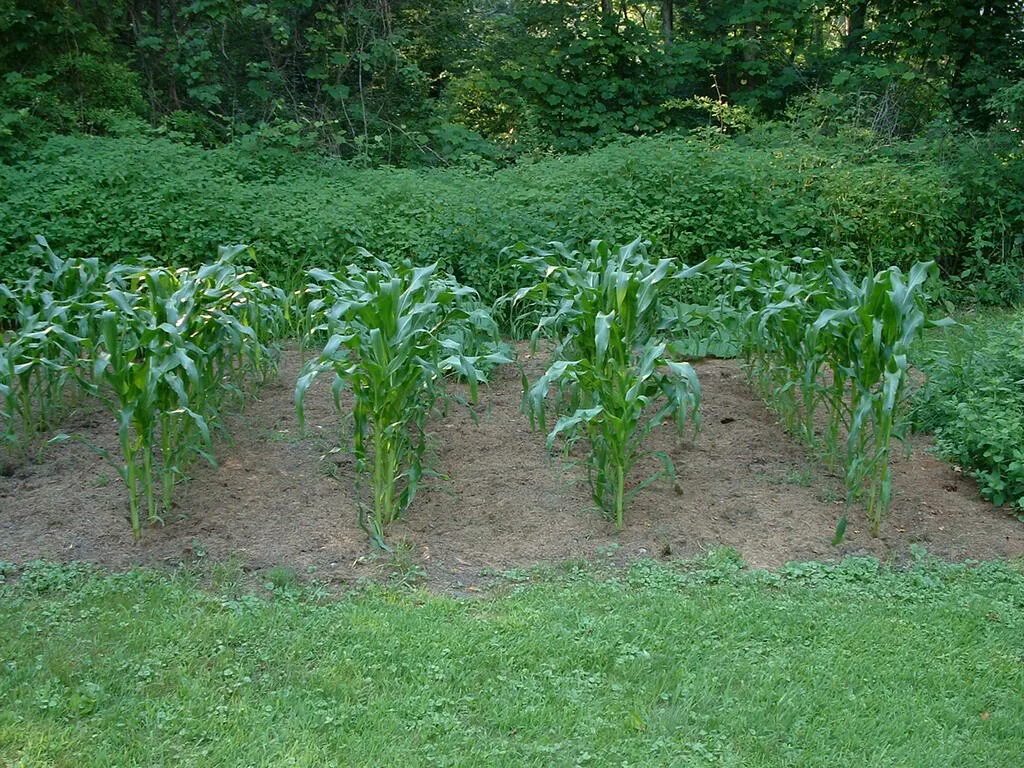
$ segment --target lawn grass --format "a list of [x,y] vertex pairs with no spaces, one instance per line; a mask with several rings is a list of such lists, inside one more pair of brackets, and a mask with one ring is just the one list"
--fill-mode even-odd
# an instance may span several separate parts
[[742,571],[732,554],[719,551],[700,564],[674,567],[642,562],[623,572],[567,567],[478,600],[375,587],[336,600],[280,577],[268,598],[199,587],[194,577],[143,572],[107,576],[79,568],[35,565],[0,590],[0,766],[858,766],[1020,766],[1024,757],[1024,573],[1010,565],[950,566],[923,559],[907,570],[890,570],[869,559],[849,559],[836,566],[801,563],[774,573]]

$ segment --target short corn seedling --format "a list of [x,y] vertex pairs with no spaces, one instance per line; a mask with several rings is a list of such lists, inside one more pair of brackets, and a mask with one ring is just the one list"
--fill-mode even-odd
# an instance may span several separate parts
[[675,271],[668,260],[653,261],[647,257],[645,243],[638,240],[617,249],[602,241],[593,241],[586,256],[555,242],[522,257],[523,267],[536,270],[541,280],[503,299],[514,306],[528,302],[539,315],[532,339],[535,344],[543,335],[556,338],[555,362],[532,385],[524,380],[524,405],[533,423],[547,430],[547,401],[552,392],[558,392],[559,404],[569,411],[556,420],[547,437],[549,450],[561,434],[567,438],[567,447],[582,437],[589,441],[588,478],[595,504],[622,529],[626,506],[632,495],[659,477],[676,473],[668,454],[659,454],[664,468],[627,492],[630,470],[644,454],[643,442],[653,429],[667,420],[674,420],[681,433],[689,423],[699,428],[700,385],[691,364],[673,358],[668,351],[667,333],[670,320],[659,302],[659,290],[667,280],[684,278],[698,269]]
[[[340,394],[346,386],[353,392],[353,448],[356,464],[359,524],[377,545],[385,548],[385,528],[410,507],[423,476],[427,420],[438,398],[446,395],[443,379],[449,372],[466,378],[471,400],[476,398],[478,383],[486,381],[486,367],[510,360],[496,349],[495,324],[476,304],[476,293],[451,278],[437,276],[437,264],[417,268],[407,262],[394,266],[361,253],[375,265],[369,269],[351,267],[346,274],[332,274],[319,269],[311,271],[310,293],[317,297],[308,303],[315,332],[328,338],[320,354],[305,365],[296,385],[295,401],[300,421],[304,421],[304,399],[313,380],[324,371],[333,371],[335,402],[340,408]],[[362,503],[361,480],[369,476],[372,503]]]

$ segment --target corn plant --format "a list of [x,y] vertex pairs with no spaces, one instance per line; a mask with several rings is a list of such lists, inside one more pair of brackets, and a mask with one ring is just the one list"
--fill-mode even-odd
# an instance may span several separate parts
[[140,535],[143,520],[155,521],[172,506],[174,488],[195,456],[205,457],[212,462],[210,429],[226,396],[241,393],[249,380],[274,368],[274,358],[267,343],[282,325],[283,293],[261,282],[233,262],[243,247],[222,248],[218,260],[195,271],[143,265],[116,265],[102,274],[95,259],[59,259],[40,237],[38,250],[44,264],[14,288],[0,292],[13,307],[13,325],[0,352],[0,395],[3,399],[7,439],[13,441],[50,425],[53,405],[71,382],[101,399],[114,413],[118,426],[119,458],[101,452],[114,463],[128,490],[129,516],[134,535]]
[[98,296],[94,305],[100,328],[86,384],[111,407],[117,420],[120,451],[118,470],[128,489],[130,522],[136,536],[140,535],[143,509],[148,522],[156,521],[172,507],[174,490],[192,461],[200,457],[213,464],[210,426],[217,421],[225,397],[240,393],[248,377],[265,374],[275,364],[268,342],[281,322],[283,294],[256,280],[232,262],[240,248],[222,249],[218,260],[195,271],[154,267],[121,270],[107,281],[115,285]]
[[[737,280],[735,291],[743,311],[740,350],[746,360],[749,379],[765,400],[773,404],[787,429],[815,448],[820,447],[816,435],[815,413],[826,396],[827,385],[822,376],[826,362],[814,323],[819,313],[832,306],[831,289],[825,269],[826,259],[801,256],[784,260],[778,253],[768,251],[746,262],[724,261],[723,268],[732,271]],[[831,463],[837,454],[836,444],[838,432],[829,429],[824,451]],[[841,375],[831,383],[842,392],[844,383]]]
[[[786,261],[771,253],[744,264],[727,264],[739,276],[738,292],[748,308],[744,349],[751,377],[782,417],[787,427],[811,446],[819,449],[835,464],[843,465],[848,502],[866,495],[866,510],[872,533],[876,536],[893,500],[890,461],[892,439],[903,437],[903,406],[907,385],[909,348],[927,326],[946,324],[927,320],[925,286],[938,272],[933,262],[916,264],[906,275],[896,266],[856,282],[837,261],[796,259]],[[823,441],[816,432],[816,415],[824,412],[827,420]]]
[[[19,351],[12,348],[15,338],[14,333],[7,331],[0,327],[0,445],[13,447],[17,444],[18,438],[15,425],[17,413],[15,406],[16,402],[14,392],[16,373],[16,360],[19,355]],[[0,291],[0,300],[4,299],[4,294]]]
[[77,360],[77,349],[84,340],[69,333],[60,326],[46,322],[34,315],[4,346],[0,358],[0,363],[5,369],[0,378],[4,385],[0,392],[4,397],[5,430],[15,441],[19,436],[27,443],[31,436],[53,424],[63,388],[71,376],[71,368]]
[[[129,503],[129,517],[134,535],[140,535],[143,505],[149,522],[159,519],[156,459],[158,435],[163,437],[162,499],[166,508],[184,453],[200,448],[192,438],[196,433],[203,438],[202,447],[209,444],[209,429],[205,419],[189,396],[204,383],[195,361],[201,354],[173,323],[166,322],[144,307],[142,296],[113,289],[103,298],[100,313],[101,335],[92,368],[90,381],[98,395],[107,401],[116,416],[121,454],[118,471],[127,488]],[[150,291],[170,282],[167,272],[155,272],[144,277]],[[194,431],[182,423],[183,416],[191,419]]]
[[[345,274],[332,274],[322,270],[311,270],[309,311],[315,319],[314,332],[328,339],[320,354],[306,363],[296,385],[295,400],[300,422],[304,421],[303,403],[312,381],[324,371],[333,371],[335,403],[339,408],[342,389],[350,387],[353,397],[353,453],[355,458],[359,523],[377,546],[386,547],[384,537],[387,526],[406,511],[412,503],[424,473],[427,420],[437,400],[447,394],[442,381],[447,374],[457,374],[467,381],[471,401],[476,399],[478,384],[486,380],[486,367],[510,360],[496,349],[493,321],[476,306],[476,293],[450,278],[437,276],[437,264],[417,268],[406,262],[393,267],[362,252],[373,265],[371,269],[352,268]],[[369,476],[371,504],[363,503],[362,479]]]
[[838,386],[833,386],[829,406],[831,411],[849,415],[847,434],[846,484],[856,497],[865,491],[867,512],[873,534],[878,535],[881,522],[891,506],[892,490],[890,463],[890,447],[893,436],[902,438],[906,425],[904,419],[910,348],[928,326],[948,324],[948,320],[928,321],[924,289],[928,281],[937,277],[938,271],[933,262],[915,264],[906,275],[896,266],[856,282],[837,264],[829,271],[838,306],[822,312],[814,322],[815,329],[825,337],[829,368],[850,382],[849,406],[839,395]]
[[695,274],[698,268],[676,271],[668,260],[653,261],[647,257],[645,244],[639,240],[617,249],[602,241],[593,241],[586,256],[557,242],[522,257],[523,265],[536,271],[540,281],[505,298],[510,305],[531,304],[538,317],[531,339],[535,345],[542,336],[556,339],[555,362],[532,384],[524,380],[524,404],[533,425],[548,429],[547,402],[553,392],[557,393],[557,407],[566,409],[549,430],[546,443],[551,450],[560,435],[565,435],[567,447],[585,437],[590,447],[587,459],[588,479],[595,504],[622,529],[627,502],[635,493],[659,477],[676,474],[668,454],[659,453],[663,468],[627,492],[630,471],[644,454],[643,441],[659,424],[672,419],[681,433],[689,423],[699,428],[700,385],[691,364],[672,357],[668,351],[669,316],[659,303],[659,290],[667,281]]
[[20,442],[25,448],[34,434],[55,423],[67,385],[74,379],[74,370],[95,330],[94,315],[87,309],[92,293],[103,281],[98,259],[62,259],[51,250],[44,238],[39,237],[31,250],[44,264],[12,286],[0,285],[0,299],[11,327],[0,339],[0,413],[5,441],[14,444]]

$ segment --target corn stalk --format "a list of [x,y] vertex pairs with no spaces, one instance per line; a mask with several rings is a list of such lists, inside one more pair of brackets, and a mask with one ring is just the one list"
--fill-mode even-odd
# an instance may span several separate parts
[[[895,266],[856,282],[838,262],[822,258],[784,259],[770,252],[747,262],[724,264],[737,276],[737,294],[747,309],[743,350],[752,382],[782,418],[786,427],[810,446],[820,450],[834,466],[842,465],[848,503],[866,496],[866,511],[872,535],[876,535],[892,504],[891,443],[905,432],[904,410],[910,346],[929,325],[942,325],[950,322],[927,320],[925,286],[938,275],[933,262],[915,264],[907,275]],[[818,435],[816,417],[823,412],[827,420],[823,437]]]
[[27,439],[34,432],[50,426],[53,407],[70,381],[108,405],[118,423],[119,458],[103,453],[114,464],[128,491],[129,519],[136,538],[141,534],[143,521],[157,521],[173,504],[174,488],[196,456],[212,461],[210,430],[227,396],[242,394],[248,381],[273,369],[276,360],[268,344],[282,324],[283,293],[259,281],[233,261],[244,247],[221,248],[218,260],[195,271],[144,265],[117,265],[102,275],[95,259],[61,260],[40,239],[39,248],[46,264],[3,295],[14,302],[16,321],[0,353],[0,389],[7,421],[19,420],[21,429],[4,428],[10,440]]
[[546,249],[534,249],[521,256],[521,265],[536,272],[540,280],[502,299],[514,309],[525,303],[538,318],[531,339],[535,346],[542,336],[556,340],[555,359],[545,373],[531,385],[524,380],[524,405],[533,426],[548,429],[547,400],[556,392],[557,408],[568,411],[557,419],[546,438],[550,450],[560,436],[566,437],[566,450],[579,439],[586,438],[590,448],[587,458],[588,479],[595,503],[621,530],[628,501],[641,489],[661,476],[675,476],[675,468],[667,454],[658,453],[663,468],[627,491],[630,473],[638,460],[646,455],[642,445],[651,431],[667,420],[673,420],[681,434],[689,423],[699,428],[700,385],[691,364],[671,357],[667,339],[671,318],[659,302],[659,291],[666,283],[696,274],[700,267],[677,271],[668,260],[653,261],[646,256],[646,244],[638,240],[617,249],[602,241],[593,241],[586,256],[555,242]]
[[[425,470],[426,424],[437,399],[446,396],[444,377],[449,374],[461,375],[468,384],[470,399],[476,401],[478,384],[486,381],[486,368],[511,360],[497,348],[494,322],[476,304],[476,293],[451,278],[437,276],[437,264],[417,268],[406,262],[394,267],[365,253],[360,254],[374,265],[372,269],[351,268],[343,275],[312,269],[309,307],[313,332],[328,338],[320,354],[306,363],[296,385],[295,401],[300,421],[304,422],[304,401],[310,385],[322,372],[333,371],[335,403],[340,409],[340,393],[348,387],[353,393],[353,428],[352,449],[355,458],[359,523],[376,545],[385,548],[386,527],[411,507]],[[369,478],[371,500],[368,506],[363,500],[362,479]]]

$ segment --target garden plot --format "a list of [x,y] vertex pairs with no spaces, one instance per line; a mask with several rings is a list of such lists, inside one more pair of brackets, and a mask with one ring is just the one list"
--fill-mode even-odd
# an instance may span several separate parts
[[[497,368],[490,386],[481,387],[475,414],[456,406],[429,419],[427,428],[434,469],[406,516],[388,529],[395,555],[376,553],[359,525],[352,495],[354,466],[349,454],[337,450],[339,425],[327,380],[317,381],[306,396],[307,435],[299,432],[292,396],[304,355],[292,347],[284,352],[279,374],[241,411],[226,418],[229,435],[217,444],[218,467],[193,464],[190,481],[180,486],[164,524],[145,529],[138,543],[125,522],[127,495],[107,464],[82,443],[48,446],[38,459],[7,467],[0,481],[0,559],[23,562],[37,558],[90,561],[121,569],[134,565],[169,566],[235,559],[252,570],[283,565],[334,583],[388,576],[395,565],[422,570],[431,586],[449,590],[473,585],[491,572],[580,558],[621,561],[692,556],[718,545],[733,546],[753,566],[768,567],[799,559],[837,559],[849,553],[870,553],[899,560],[916,544],[951,560],[1024,556],[1024,531],[1017,520],[979,498],[974,483],[927,453],[928,443],[917,439],[910,457],[894,452],[894,506],[879,538],[871,538],[863,509],[852,504],[846,538],[838,548],[831,545],[836,522],[844,510],[842,479],[826,474],[786,432],[749,387],[738,362],[710,360],[695,365],[703,387],[703,429],[695,439],[679,440],[671,425],[661,425],[648,439],[651,448],[666,450],[680,470],[676,483],[660,479],[634,497],[627,526],[620,533],[595,507],[586,484],[585,468],[546,450],[543,432],[533,431],[520,411],[521,382],[514,367]],[[117,448],[117,425],[102,410],[82,411],[66,426],[97,445]],[[542,373],[549,358],[518,349],[529,375]]]

